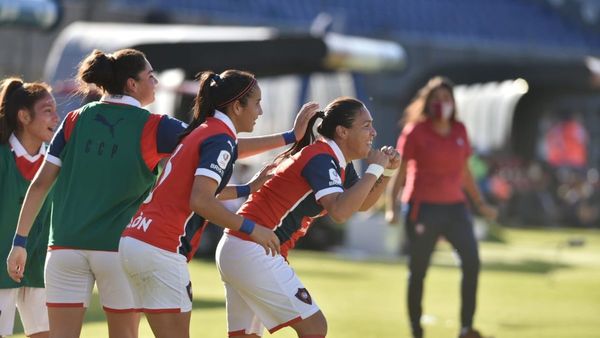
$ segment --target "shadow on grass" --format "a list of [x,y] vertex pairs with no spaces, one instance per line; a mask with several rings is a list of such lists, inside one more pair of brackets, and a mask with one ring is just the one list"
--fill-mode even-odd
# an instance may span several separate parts
[[[557,263],[539,260],[522,260],[518,262],[510,262],[490,261],[482,262],[482,271],[509,272],[539,274],[547,274],[560,269],[568,269],[572,267],[571,265],[561,263]],[[448,264],[434,264],[437,266],[443,268],[456,268],[456,265]]]
[[[92,296],[91,302],[85,313],[84,323],[102,322],[106,322],[105,314],[99,301],[99,297],[97,293],[94,293]],[[225,301],[220,299],[198,299],[194,298],[192,304],[193,310],[202,309],[225,308]],[[20,319],[17,318],[15,322],[14,333],[19,334],[23,333],[23,329],[20,322]]]
[[353,280],[364,279],[365,275],[358,272],[331,271],[327,271],[318,269],[310,269],[294,268],[299,278],[306,276],[316,277],[320,277],[328,279],[333,279],[346,280],[351,279]]

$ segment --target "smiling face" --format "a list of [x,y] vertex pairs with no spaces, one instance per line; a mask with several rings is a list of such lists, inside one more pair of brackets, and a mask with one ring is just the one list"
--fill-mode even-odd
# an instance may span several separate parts
[[246,103],[244,106],[239,100],[238,102],[240,110],[238,116],[238,122],[236,126],[238,132],[252,132],[259,116],[263,114],[261,103],[261,90],[259,86],[255,85],[253,89],[251,89],[248,96],[246,96]]
[[377,133],[373,126],[373,120],[369,111],[364,105],[356,114],[353,122],[350,128],[346,128],[338,125],[338,128],[343,128],[347,131],[345,143],[346,143],[345,150],[346,148],[345,155],[347,161],[366,158],[372,148],[373,140]]
[[155,91],[158,81],[155,75],[152,67],[148,61],[145,61],[146,65],[145,68],[137,74],[137,79],[134,79],[135,83],[134,88],[129,95],[135,98],[140,102],[142,106],[146,106],[154,102],[155,98]]
[[26,118],[22,121],[23,131],[41,142],[50,142],[54,134],[54,131],[59,123],[59,118],[56,111],[56,103],[54,97],[49,93],[47,93],[35,102],[31,111],[27,112],[28,118]]

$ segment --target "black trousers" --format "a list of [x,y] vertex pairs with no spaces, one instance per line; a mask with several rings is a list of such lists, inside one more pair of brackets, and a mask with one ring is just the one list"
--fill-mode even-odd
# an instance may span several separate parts
[[451,204],[411,203],[405,206],[406,218],[406,228],[408,243],[409,259],[408,308],[413,337],[422,337],[422,329],[420,322],[422,311],[423,284],[430,261],[431,255],[440,236],[444,236],[457,252],[461,262],[462,275],[461,290],[461,327],[471,327],[476,306],[476,296],[480,266],[478,247],[474,234],[471,214],[467,207],[464,203]]

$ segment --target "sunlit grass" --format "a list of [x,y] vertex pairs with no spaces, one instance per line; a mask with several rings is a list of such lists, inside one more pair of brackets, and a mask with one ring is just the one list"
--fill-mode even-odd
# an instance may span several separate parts
[[[481,243],[482,269],[475,325],[485,334],[497,337],[524,338],[596,338],[600,336],[600,232],[579,230],[534,230],[513,229],[502,232],[505,243]],[[290,262],[329,320],[329,338],[409,337],[405,300],[406,278],[407,274],[405,260],[379,261],[351,261],[333,254],[297,251],[290,255]],[[455,337],[458,331],[460,273],[450,247],[445,243],[440,243],[427,277],[424,305],[424,325],[427,337]],[[194,306],[191,329],[191,337],[226,337],[225,308],[222,285],[213,262],[198,260],[190,264],[194,293]],[[87,313],[82,337],[108,337],[104,316],[96,296]],[[145,320],[140,327],[140,337],[152,337],[151,332]],[[277,337],[297,337],[290,328],[275,333]]]

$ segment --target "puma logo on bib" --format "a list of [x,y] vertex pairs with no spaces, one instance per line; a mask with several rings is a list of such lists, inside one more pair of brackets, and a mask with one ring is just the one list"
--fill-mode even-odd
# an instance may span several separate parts
[[107,120],[105,116],[98,114],[95,115],[94,121],[98,122],[108,128],[112,137],[114,138],[114,130],[117,124],[118,124],[124,119],[122,118],[121,118],[114,123],[111,124],[110,121]]

